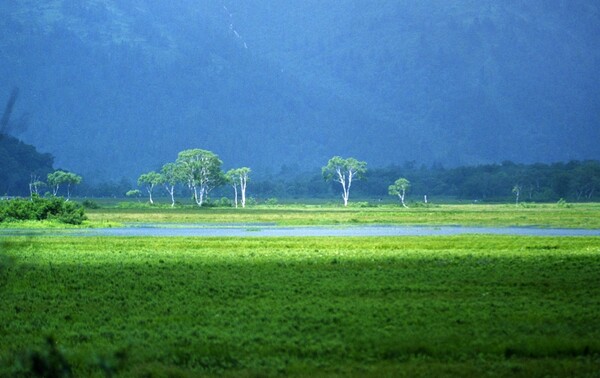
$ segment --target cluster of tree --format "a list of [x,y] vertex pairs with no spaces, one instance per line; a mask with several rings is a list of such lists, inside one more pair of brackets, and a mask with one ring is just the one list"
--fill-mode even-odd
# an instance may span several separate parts
[[[556,201],[561,198],[573,201],[596,201],[600,199],[600,161],[589,160],[564,163],[542,164],[518,164],[508,161],[498,164],[445,168],[439,165],[428,166],[419,166],[413,162],[408,162],[402,165],[370,169],[361,174],[362,179],[354,188],[354,195],[360,197],[383,198],[392,193],[389,186],[401,176],[410,180],[410,194],[423,201],[426,196],[449,197],[465,200],[492,201],[506,201],[516,197],[517,193],[512,191],[517,187],[521,201]],[[321,175],[313,173],[288,174],[298,170],[285,166],[278,174],[255,180],[253,184],[253,195],[264,198],[274,197],[281,198],[328,198],[338,189],[324,184]],[[392,195],[405,195],[407,187],[403,190],[400,184],[398,192]]]
[[[385,199],[389,195],[395,196],[406,205],[409,194],[413,200],[426,201],[428,197],[441,197],[475,201],[502,202],[514,200],[518,196],[520,201],[541,202],[556,201],[562,198],[571,201],[600,201],[600,161],[573,161],[565,163],[541,164],[518,164],[507,161],[499,164],[445,168],[439,165],[419,166],[413,162],[382,168],[372,168],[366,171],[366,163],[351,158],[345,159],[335,157],[319,172],[303,172],[299,166],[282,166],[280,171],[275,174],[262,174],[253,178],[252,195],[255,199],[332,198],[342,187],[342,199],[349,197],[349,189],[352,185],[353,197]],[[164,187],[172,202],[190,188],[193,198],[200,199],[200,186],[196,185],[198,196],[194,197],[193,190],[195,182],[200,182],[199,172],[186,176],[180,176],[176,168],[183,158],[179,158],[173,163],[168,163],[155,175],[140,175],[142,189],[153,191],[158,185]],[[211,192],[211,196],[229,195],[230,191],[226,185],[228,181],[233,188],[234,198],[236,192],[243,194],[243,201],[246,201],[246,185],[250,171],[247,167],[224,174],[220,171],[221,161],[217,158],[218,172],[204,188],[202,200]],[[122,196],[132,185],[127,179],[105,183],[95,186],[83,185],[77,192],[88,196],[107,197]],[[130,195],[137,195],[139,191],[130,191]],[[347,182],[351,175],[354,182]],[[174,187],[167,182],[176,182]]]
[[17,198],[0,201],[0,222],[6,222],[28,220],[39,220],[54,219],[60,222],[70,224],[81,224],[86,218],[83,207],[79,204],[74,202],[69,202],[62,198],[56,197],[45,198],[34,195],[29,199]]
[[[171,198],[171,207],[175,206],[175,192],[178,185],[187,186],[194,201],[198,206],[202,206],[210,191],[218,187],[229,184],[233,189],[234,196],[233,205],[238,208],[238,192],[241,196],[241,206],[246,207],[246,192],[247,184],[251,170],[247,167],[232,169],[224,173],[221,169],[222,162],[217,155],[207,150],[192,149],[180,152],[175,162],[165,163],[159,172],[151,171],[140,175],[138,179],[138,185],[144,188],[148,195],[149,204],[154,204],[153,193],[155,187],[162,185]],[[322,175],[325,180],[340,183],[342,190],[342,197],[344,206],[348,205],[351,187],[354,181],[362,179],[367,171],[366,167],[367,163],[353,158],[344,158],[334,155],[322,169]],[[406,206],[404,199],[406,191],[410,184],[406,178],[401,178],[389,187],[390,194],[399,196],[402,205]],[[141,192],[137,189],[126,192],[126,196],[139,196]]]
[[71,187],[80,184],[82,180],[82,177],[74,173],[61,170],[57,170],[48,174],[46,182],[40,180],[39,176],[32,174],[30,178],[29,186],[30,196],[39,196],[42,189],[46,187],[51,190],[50,194],[55,197],[59,195],[59,190],[61,186],[66,187],[67,201],[69,201],[71,194]]
[[[234,205],[238,207],[238,188],[241,195],[241,206],[246,207],[246,192],[247,184],[251,170],[246,167],[232,169],[226,172],[222,171],[222,162],[217,155],[210,151],[199,149],[188,149],[180,152],[175,162],[170,162],[163,165],[159,172],[151,171],[140,175],[137,182],[139,186],[144,188],[148,195],[150,204],[154,204],[153,193],[156,186],[162,185],[171,198],[171,206],[175,206],[175,193],[178,185],[187,186],[195,203],[201,208],[210,191],[220,186],[229,185],[234,189]],[[138,195],[137,191],[133,190],[126,193],[130,195]]]

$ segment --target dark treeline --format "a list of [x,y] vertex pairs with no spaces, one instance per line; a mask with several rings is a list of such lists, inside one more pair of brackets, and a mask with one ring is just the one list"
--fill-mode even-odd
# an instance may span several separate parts
[[45,178],[47,174],[51,173],[54,159],[52,155],[38,152],[35,147],[25,143],[14,137],[9,135],[0,133],[0,195],[24,195],[29,193],[29,183],[33,180],[40,178]]
[[[556,201],[561,198],[572,201],[589,201],[600,200],[600,162],[591,160],[548,164],[518,164],[506,161],[501,164],[495,164],[449,168],[436,165],[430,167],[420,166],[413,162],[408,162],[403,165],[369,169],[364,180],[353,182],[352,193],[353,198],[366,197],[384,199],[389,197],[388,186],[400,177],[405,177],[412,183],[408,195],[413,200],[422,200],[424,195],[431,198],[436,196],[451,197],[463,200],[492,201],[504,201],[515,197],[514,188],[519,187],[521,201]],[[301,174],[293,177],[283,174],[284,171],[294,171],[283,167],[281,175],[273,175],[267,179],[258,179],[249,186],[249,193],[259,198],[303,198],[314,197],[323,198],[338,194],[339,188],[333,184],[325,183],[320,174]]]
[[[518,185],[520,189],[520,201],[531,202],[542,202],[557,201],[562,198],[568,201],[600,201],[600,162],[594,160],[547,164],[519,164],[507,161],[500,164],[494,164],[445,168],[439,165],[425,166],[412,162],[380,168],[368,168],[365,179],[353,182],[351,192],[351,200],[370,199],[395,200],[388,193],[388,187],[399,177],[407,178],[411,184],[407,195],[411,201],[422,201],[424,195],[433,200],[437,197],[452,198],[463,200],[489,202],[515,200],[513,189]],[[261,202],[269,198],[286,199],[304,199],[311,198],[336,200],[340,194],[339,184],[325,182],[319,170],[298,173],[299,167],[282,166],[279,173],[265,175],[255,174],[248,185],[248,195]],[[89,185],[84,181],[76,190],[76,196],[87,197],[107,197],[124,198],[127,191],[135,187],[134,182],[127,179],[122,179],[95,185]],[[222,197],[231,197],[232,192],[230,186],[221,186],[210,193],[210,199],[216,200]],[[177,194],[180,199],[190,197],[185,187],[180,187]],[[157,197],[164,196],[168,193],[158,186],[154,192]]]

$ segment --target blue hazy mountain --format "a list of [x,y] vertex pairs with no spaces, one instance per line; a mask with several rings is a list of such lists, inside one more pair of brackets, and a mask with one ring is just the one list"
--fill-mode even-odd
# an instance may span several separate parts
[[415,159],[418,163],[473,164],[509,160],[524,162],[600,158],[600,69],[600,8],[594,1],[400,1],[314,0],[292,1],[89,1],[66,0],[3,2],[0,6],[0,104],[16,85],[21,93],[17,111],[29,113],[29,129],[18,136],[42,150],[54,154],[57,165],[84,175],[88,181],[135,176],[173,160],[183,148],[205,148],[217,153],[228,167],[246,165],[258,170],[279,170],[282,165],[313,169],[323,166],[331,155],[354,156],[376,167]]

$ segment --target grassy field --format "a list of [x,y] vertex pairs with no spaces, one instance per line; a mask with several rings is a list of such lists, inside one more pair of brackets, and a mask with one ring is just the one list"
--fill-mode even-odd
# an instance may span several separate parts
[[[116,372],[123,376],[194,376],[205,375],[246,376],[473,376],[599,376],[600,356],[600,238],[564,237],[459,236],[455,237],[348,238],[175,238],[9,237],[0,242],[0,357],[0,376],[20,376],[36,361],[72,370],[75,376],[99,376]],[[207,214],[227,214],[228,212],[189,212],[194,220]],[[56,344],[44,341],[50,336]]]
[[106,208],[86,211],[90,220],[89,224],[94,226],[111,225],[118,223],[155,223],[159,222],[174,223],[244,223],[263,222],[281,225],[321,225],[386,224],[421,225],[506,226],[525,226],[579,228],[600,228],[600,204],[574,204],[567,207],[558,207],[555,203],[530,207],[517,207],[513,205],[442,205],[426,208],[419,207],[404,209],[394,206],[387,206],[356,208],[343,208],[339,207],[286,205],[277,207],[253,207],[244,209],[222,208],[132,208]]

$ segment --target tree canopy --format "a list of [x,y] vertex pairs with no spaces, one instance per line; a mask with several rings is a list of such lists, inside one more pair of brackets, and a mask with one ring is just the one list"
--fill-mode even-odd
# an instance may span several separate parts
[[366,172],[366,162],[357,160],[354,158],[347,158],[345,159],[339,156],[334,156],[329,160],[327,165],[322,168],[322,174],[325,180],[328,181],[332,180],[341,184],[342,188],[342,196],[344,203],[344,207],[348,204],[350,188],[354,179],[361,179]]
[[205,197],[208,192],[215,187],[221,185],[224,181],[224,177],[221,170],[222,162],[217,155],[210,151],[199,149],[190,149],[179,152],[176,162],[181,167],[183,175],[197,205],[202,206]]

